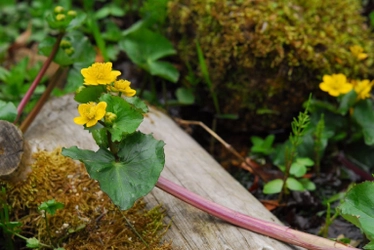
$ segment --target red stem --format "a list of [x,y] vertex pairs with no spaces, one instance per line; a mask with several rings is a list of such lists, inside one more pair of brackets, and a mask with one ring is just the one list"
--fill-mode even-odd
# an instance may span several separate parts
[[225,207],[208,200],[162,177],[160,177],[156,185],[157,187],[170,194],[201,210],[232,224],[282,241],[309,249],[323,250],[348,249],[358,249],[346,245],[317,236],[291,229],[287,227],[248,216]]
[[41,69],[36,77],[25,95],[21,101],[17,109],[17,115],[16,119],[14,123],[17,123],[25,107],[35,90],[48,68],[57,52],[59,48],[59,46],[63,36],[64,36],[64,32],[60,32],[54,45],[50,54],[47,59],[44,63]]

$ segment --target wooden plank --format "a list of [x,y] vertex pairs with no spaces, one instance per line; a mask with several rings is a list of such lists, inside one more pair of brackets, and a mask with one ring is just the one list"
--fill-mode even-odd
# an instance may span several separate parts
[[[152,133],[156,139],[165,141],[166,164],[162,176],[210,200],[242,213],[281,224],[278,219],[265,209],[263,205],[243,187],[229,174],[197,143],[174,123],[168,116],[157,110],[152,108],[150,112],[146,117],[140,128],[143,133]],[[236,250],[247,249],[278,250],[301,249],[258,234],[231,225],[221,220],[215,218],[179,200],[155,187],[152,192],[145,197],[145,201],[152,207],[161,203],[167,210],[167,220],[172,220],[172,225],[165,236],[166,240],[172,240],[175,249],[193,249]],[[47,103],[25,135],[34,150],[40,149],[51,150],[59,146],[69,147],[75,145],[81,148],[94,150],[98,149],[90,134],[81,127],[73,123],[73,118],[77,116],[77,104],[70,94],[61,98],[57,98]]]

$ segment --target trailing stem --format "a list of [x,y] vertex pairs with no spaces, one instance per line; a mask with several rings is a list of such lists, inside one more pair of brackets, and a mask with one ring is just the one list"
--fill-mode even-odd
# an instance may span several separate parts
[[201,210],[237,226],[274,238],[284,242],[314,250],[353,249],[358,249],[347,245],[327,239],[295,230],[289,228],[281,225],[251,217],[235,211],[221,205],[217,204],[202,197],[162,177],[160,177],[156,185],[157,187],[170,194]]

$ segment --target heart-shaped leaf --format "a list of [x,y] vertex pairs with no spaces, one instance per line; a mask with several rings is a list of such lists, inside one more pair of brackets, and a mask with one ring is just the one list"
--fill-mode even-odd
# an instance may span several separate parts
[[136,200],[144,196],[150,192],[156,184],[165,163],[165,158],[163,148],[164,142],[156,140],[150,135],[145,135],[139,132],[136,132],[127,136],[125,140],[119,144],[118,161],[107,149],[100,149],[96,152],[88,150],[81,150],[76,147],[64,148],[62,154],[80,161],[84,163],[91,177],[99,182],[102,190],[110,197],[114,204],[118,205],[123,211],[132,207]]

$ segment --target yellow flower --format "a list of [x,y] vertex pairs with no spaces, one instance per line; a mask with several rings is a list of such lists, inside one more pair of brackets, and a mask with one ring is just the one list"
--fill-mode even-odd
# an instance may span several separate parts
[[97,104],[93,102],[90,102],[86,104],[80,104],[78,107],[78,111],[80,115],[80,117],[75,117],[73,121],[77,124],[82,125],[86,124],[87,127],[91,127],[95,125],[97,122],[103,118],[106,112],[107,103],[105,102],[100,102]]
[[95,63],[91,66],[87,68],[82,69],[81,72],[84,78],[84,84],[89,85],[106,85],[111,83],[115,81],[117,77],[121,74],[121,72],[116,70],[112,70],[112,63],[108,62],[106,63]]
[[354,89],[357,94],[357,99],[365,99],[370,97],[371,87],[372,89],[373,83],[368,80],[361,80],[363,81],[358,81],[354,83]]
[[124,93],[126,96],[131,97],[135,95],[136,93],[136,91],[130,87],[130,85],[131,83],[127,80],[120,79],[120,80],[114,82],[113,86],[108,86],[108,89],[109,91],[118,92]]
[[353,55],[359,60],[363,60],[367,58],[369,54],[363,53],[363,48],[361,46],[357,45],[354,45],[350,47],[350,50]]
[[329,75],[324,75],[323,78],[323,82],[319,84],[320,89],[324,91],[329,93],[332,96],[338,97],[340,94],[344,94],[347,93],[352,90],[353,87],[352,84],[348,83],[345,75],[343,74],[332,74],[331,76]]

